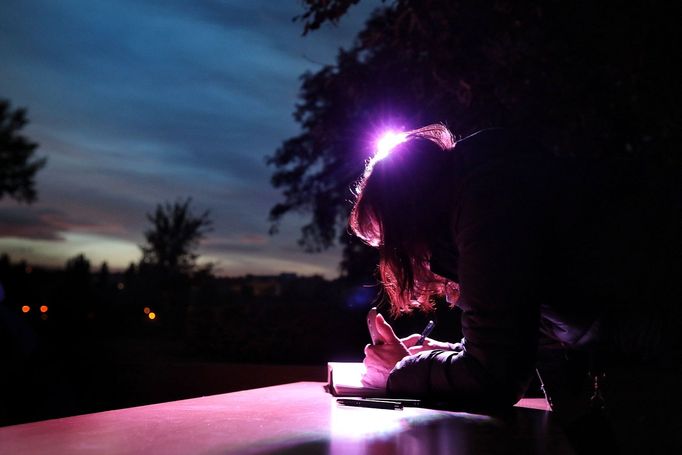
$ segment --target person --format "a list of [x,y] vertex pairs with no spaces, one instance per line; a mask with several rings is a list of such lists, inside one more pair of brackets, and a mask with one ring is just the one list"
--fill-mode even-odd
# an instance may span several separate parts
[[442,341],[428,338],[422,346],[415,346],[418,333],[400,339],[383,316],[376,318],[383,343],[365,347],[366,385],[385,389],[389,396],[416,397],[456,408],[505,407],[517,403],[538,373],[553,410],[577,437],[576,447],[592,444],[580,438],[589,427],[613,443],[628,447],[646,431],[657,431],[660,444],[671,439],[677,424],[670,416],[682,403],[676,385],[652,401],[651,391],[680,377],[679,309],[680,203],[673,179],[643,163],[558,158],[523,132],[493,127],[456,141],[446,126],[436,124],[401,134],[392,148],[370,159],[355,191],[356,197],[349,221],[352,232],[380,252],[379,272],[394,317],[418,308],[429,312],[436,301],[444,299],[460,308],[463,339]]

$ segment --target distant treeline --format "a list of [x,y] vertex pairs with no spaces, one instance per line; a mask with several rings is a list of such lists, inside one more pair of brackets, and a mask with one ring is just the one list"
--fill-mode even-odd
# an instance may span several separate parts
[[[377,302],[379,286],[352,284],[342,279],[327,280],[320,276],[298,276],[294,274],[224,278],[201,272],[192,276],[168,274],[148,265],[131,266],[123,273],[110,273],[105,263],[93,273],[87,259],[80,255],[68,261],[64,269],[48,269],[13,261],[6,255],[0,257],[0,297],[4,312],[9,313],[2,325],[22,325],[23,329],[14,328],[10,332],[32,331],[43,340],[134,337],[182,340],[182,355],[204,360],[268,363],[323,363],[329,360],[357,360],[362,358],[362,348],[368,341],[364,319],[367,309]],[[417,330],[425,317],[402,318],[402,332]]]
[[[172,276],[143,265],[130,267],[123,273],[110,273],[105,263],[95,272],[91,272],[88,260],[80,256],[69,261],[64,269],[58,270],[31,266],[22,261],[14,263],[5,255],[0,258],[0,283],[3,309],[13,314],[13,320],[48,338],[96,337],[158,337],[184,341],[184,355],[206,360],[276,363],[322,363],[328,360],[356,360],[362,358],[362,348],[368,341],[364,319],[367,310],[378,302],[379,286],[352,284],[342,279],[327,280],[320,276],[298,276],[294,274],[224,278],[206,274]],[[414,318],[400,318],[397,329],[404,333],[417,330],[426,316],[419,315]],[[451,332],[447,338],[455,338]]]

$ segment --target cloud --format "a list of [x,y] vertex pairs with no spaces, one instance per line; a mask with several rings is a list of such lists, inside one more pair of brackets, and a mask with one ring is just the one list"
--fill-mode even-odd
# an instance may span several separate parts
[[26,207],[6,208],[2,208],[3,221],[0,225],[0,237],[8,237],[26,239],[60,241],[65,241],[64,233],[77,231],[103,235],[117,235],[122,233],[122,227],[118,224],[102,222],[93,222],[90,218],[84,217],[80,214],[76,216],[71,216],[59,210],[51,208],[43,208],[35,209]]
[[64,237],[61,234],[65,223],[60,219],[62,214],[55,210],[51,209],[46,209],[38,211],[33,211],[22,209],[3,208],[2,213],[3,221],[0,225],[0,237],[14,237],[41,240],[46,240],[63,241]]
[[48,156],[48,166],[38,174],[39,203],[27,208],[3,208],[0,235],[69,243],[74,235],[99,235],[133,245],[140,242],[147,223],[145,216],[158,203],[192,196],[198,212],[210,208],[215,228],[204,250],[234,264],[229,270],[237,272],[240,264],[252,273],[300,264],[302,270],[333,270],[334,254],[314,257],[295,251],[298,217],[290,217],[290,225],[275,237],[267,237],[267,213],[280,197],[269,185],[270,170],[263,160],[298,129],[292,118],[302,72],[333,62],[338,47],[348,45],[369,11],[381,1],[365,0],[335,27],[328,27],[302,39],[302,25],[290,20],[303,10],[298,0],[207,1],[193,2],[174,0],[64,0],[57,2],[38,2],[31,0],[5,0],[0,3],[0,88],[15,105],[27,107],[30,123],[25,132],[40,144],[38,154]]

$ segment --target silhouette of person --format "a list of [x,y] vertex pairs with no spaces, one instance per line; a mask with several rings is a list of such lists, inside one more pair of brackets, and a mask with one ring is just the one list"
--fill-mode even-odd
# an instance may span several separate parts
[[376,322],[384,343],[365,347],[365,384],[386,389],[388,395],[420,398],[459,407],[494,407],[514,405],[524,394],[537,371],[554,412],[561,417],[578,451],[589,447],[587,428],[599,433],[603,444],[609,444],[612,430],[621,448],[673,443],[674,416],[682,402],[675,386],[658,395],[652,390],[680,379],[679,305],[680,241],[680,201],[673,179],[643,163],[603,162],[556,157],[521,132],[503,129],[487,129],[457,141],[443,125],[432,125],[399,135],[370,160],[356,188],[357,197],[348,223],[355,234],[380,252],[379,273],[394,315],[433,308],[434,298],[442,297],[461,308],[462,340],[441,341],[428,338],[422,346],[416,346],[417,334],[400,339],[381,315]]

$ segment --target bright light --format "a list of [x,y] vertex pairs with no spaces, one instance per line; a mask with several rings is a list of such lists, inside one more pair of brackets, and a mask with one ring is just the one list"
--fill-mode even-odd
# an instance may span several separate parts
[[44,305],[40,306],[40,312],[42,313],[46,313],[48,311],[48,307],[49,306]]
[[374,157],[374,161],[378,161],[386,157],[391,151],[394,148],[399,144],[406,141],[406,134],[401,132],[389,131],[380,136],[381,137],[377,140],[376,147],[376,153]]
[[23,305],[25,306],[22,306],[21,311],[24,313],[28,313],[31,309],[31,307],[27,305]]
[[148,317],[150,320],[154,320],[156,318],[156,314],[154,312],[150,312],[148,315]]
[[145,307],[143,311],[144,311],[145,314],[149,315],[151,311],[152,310],[148,307]]

